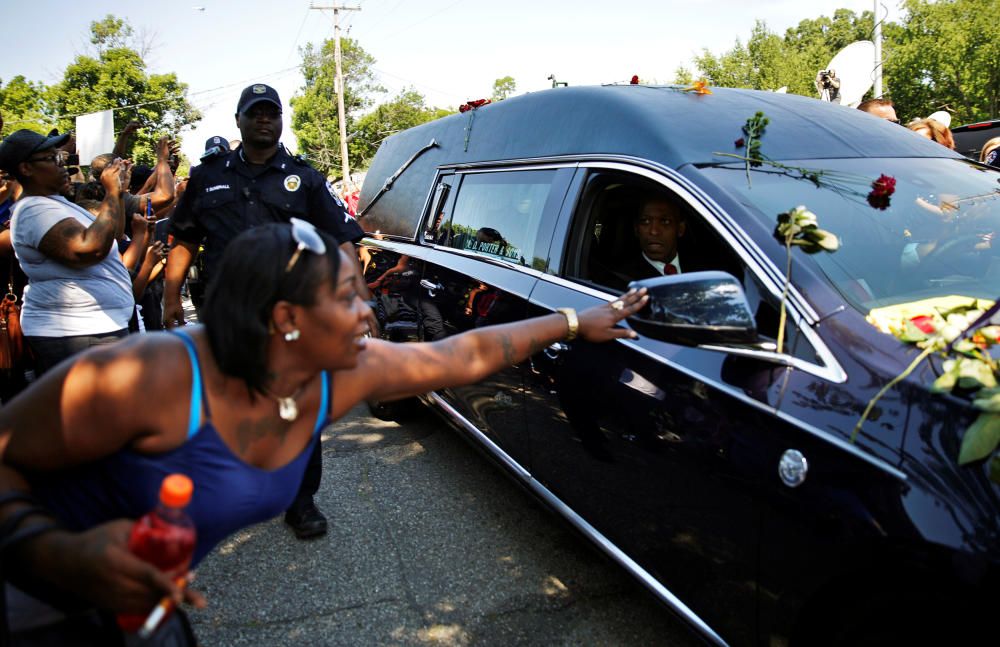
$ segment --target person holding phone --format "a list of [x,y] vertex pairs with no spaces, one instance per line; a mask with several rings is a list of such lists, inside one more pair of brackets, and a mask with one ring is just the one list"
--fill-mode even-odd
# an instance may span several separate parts
[[29,280],[20,317],[23,333],[36,359],[36,373],[40,375],[66,358],[93,346],[111,343],[126,335],[134,304],[130,275],[117,251],[117,240],[124,228],[121,194],[129,166],[128,162],[117,160],[101,175],[105,196],[96,215],[66,200],[62,194],[68,190],[69,177],[64,165],[65,156],[59,148],[69,139],[69,135],[49,137],[24,129],[13,133],[0,142],[0,167],[20,183],[23,193],[15,205],[11,220],[11,240],[19,263]]

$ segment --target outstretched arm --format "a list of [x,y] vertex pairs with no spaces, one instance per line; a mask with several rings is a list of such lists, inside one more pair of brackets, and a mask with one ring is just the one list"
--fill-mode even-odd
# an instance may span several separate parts
[[[335,408],[340,412],[343,405],[352,406],[362,400],[394,400],[446,387],[474,383],[503,368],[521,361],[558,341],[566,339],[570,333],[568,317],[558,313],[508,324],[483,327],[431,343],[397,344],[374,339],[369,340],[356,368],[338,374],[337,391],[352,402],[336,401]],[[578,336],[590,342],[603,342],[615,339],[636,337],[634,331],[616,326],[620,321],[644,308],[648,298],[644,290],[630,291],[617,300],[621,309],[608,304],[589,308],[578,314]]]

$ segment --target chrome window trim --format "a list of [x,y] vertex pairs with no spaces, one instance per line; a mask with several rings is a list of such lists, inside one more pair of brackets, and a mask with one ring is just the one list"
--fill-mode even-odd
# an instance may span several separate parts
[[[579,168],[615,170],[642,176],[664,186],[686,202],[728,243],[774,298],[780,300],[783,289],[783,277],[751,240],[733,233],[740,229],[723,210],[689,181],[665,166],[655,170],[647,165],[636,165],[621,161],[604,162],[597,160],[579,162]],[[793,322],[804,335],[820,359],[821,365],[785,354],[747,349],[734,349],[710,346],[705,347],[758,358],[792,366],[810,374],[838,383],[844,383],[847,378],[846,373],[813,327],[819,320],[819,316],[792,285],[789,291],[789,314]],[[541,279],[572,286],[579,285],[546,273]],[[610,301],[617,296],[586,288],[587,293]],[[696,192],[700,195],[694,196],[710,203],[712,207],[711,211],[688,197]],[[781,283],[774,283],[768,269],[781,275]],[[725,223],[719,223],[716,215],[713,211],[725,218]],[[800,306],[806,307],[804,315]]]
[[529,472],[462,415],[436,392],[430,392],[423,397],[437,408],[460,428],[472,436],[492,456],[512,471],[522,483],[595,544],[616,563],[635,577],[650,591],[711,643],[722,646],[728,645],[712,628],[667,588],[541,483],[534,478]]
[[[421,216],[417,222],[416,228],[410,241],[415,241],[418,246],[447,251],[471,258],[480,259],[499,266],[518,270],[535,277],[541,276],[543,272],[529,267],[450,247],[427,242],[423,240],[422,224],[427,217],[434,193],[443,176],[449,174],[442,171],[455,171],[451,175],[459,176],[486,173],[510,172],[544,170],[556,170],[564,168],[574,168],[578,165],[575,160],[566,159],[561,161],[538,163],[536,159],[528,163],[524,160],[497,162],[463,165],[445,165],[438,168],[421,210]],[[393,236],[394,239],[408,240],[403,237]],[[490,166],[485,168],[486,163]]]
[[414,247],[418,250],[433,250],[444,253],[454,254],[498,267],[519,272],[537,279],[545,276],[545,272],[533,268],[481,255],[474,252],[428,243],[417,245],[411,242],[403,242],[392,240],[384,240],[365,238],[360,244],[410,256],[419,258],[424,261],[429,260],[426,256],[419,253],[414,253]]

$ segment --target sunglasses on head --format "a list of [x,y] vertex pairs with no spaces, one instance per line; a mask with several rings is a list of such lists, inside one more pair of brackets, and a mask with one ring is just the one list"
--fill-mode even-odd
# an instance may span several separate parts
[[294,267],[298,261],[303,251],[307,250],[316,254],[321,255],[326,253],[326,245],[313,224],[294,217],[289,219],[292,229],[292,236],[297,245],[296,249],[286,265],[284,272],[289,273]]

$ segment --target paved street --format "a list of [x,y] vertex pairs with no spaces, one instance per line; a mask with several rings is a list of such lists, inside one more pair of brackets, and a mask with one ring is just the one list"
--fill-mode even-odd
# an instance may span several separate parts
[[324,434],[324,479],[317,501],[333,522],[326,538],[300,543],[278,519],[247,529],[222,544],[200,566],[197,585],[211,601],[208,610],[191,615],[204,645],[527,645],[695,645],[695,635],[629,578],[525,494],[460,438],[427,413],[402,426],[372,418],[362,406]]

